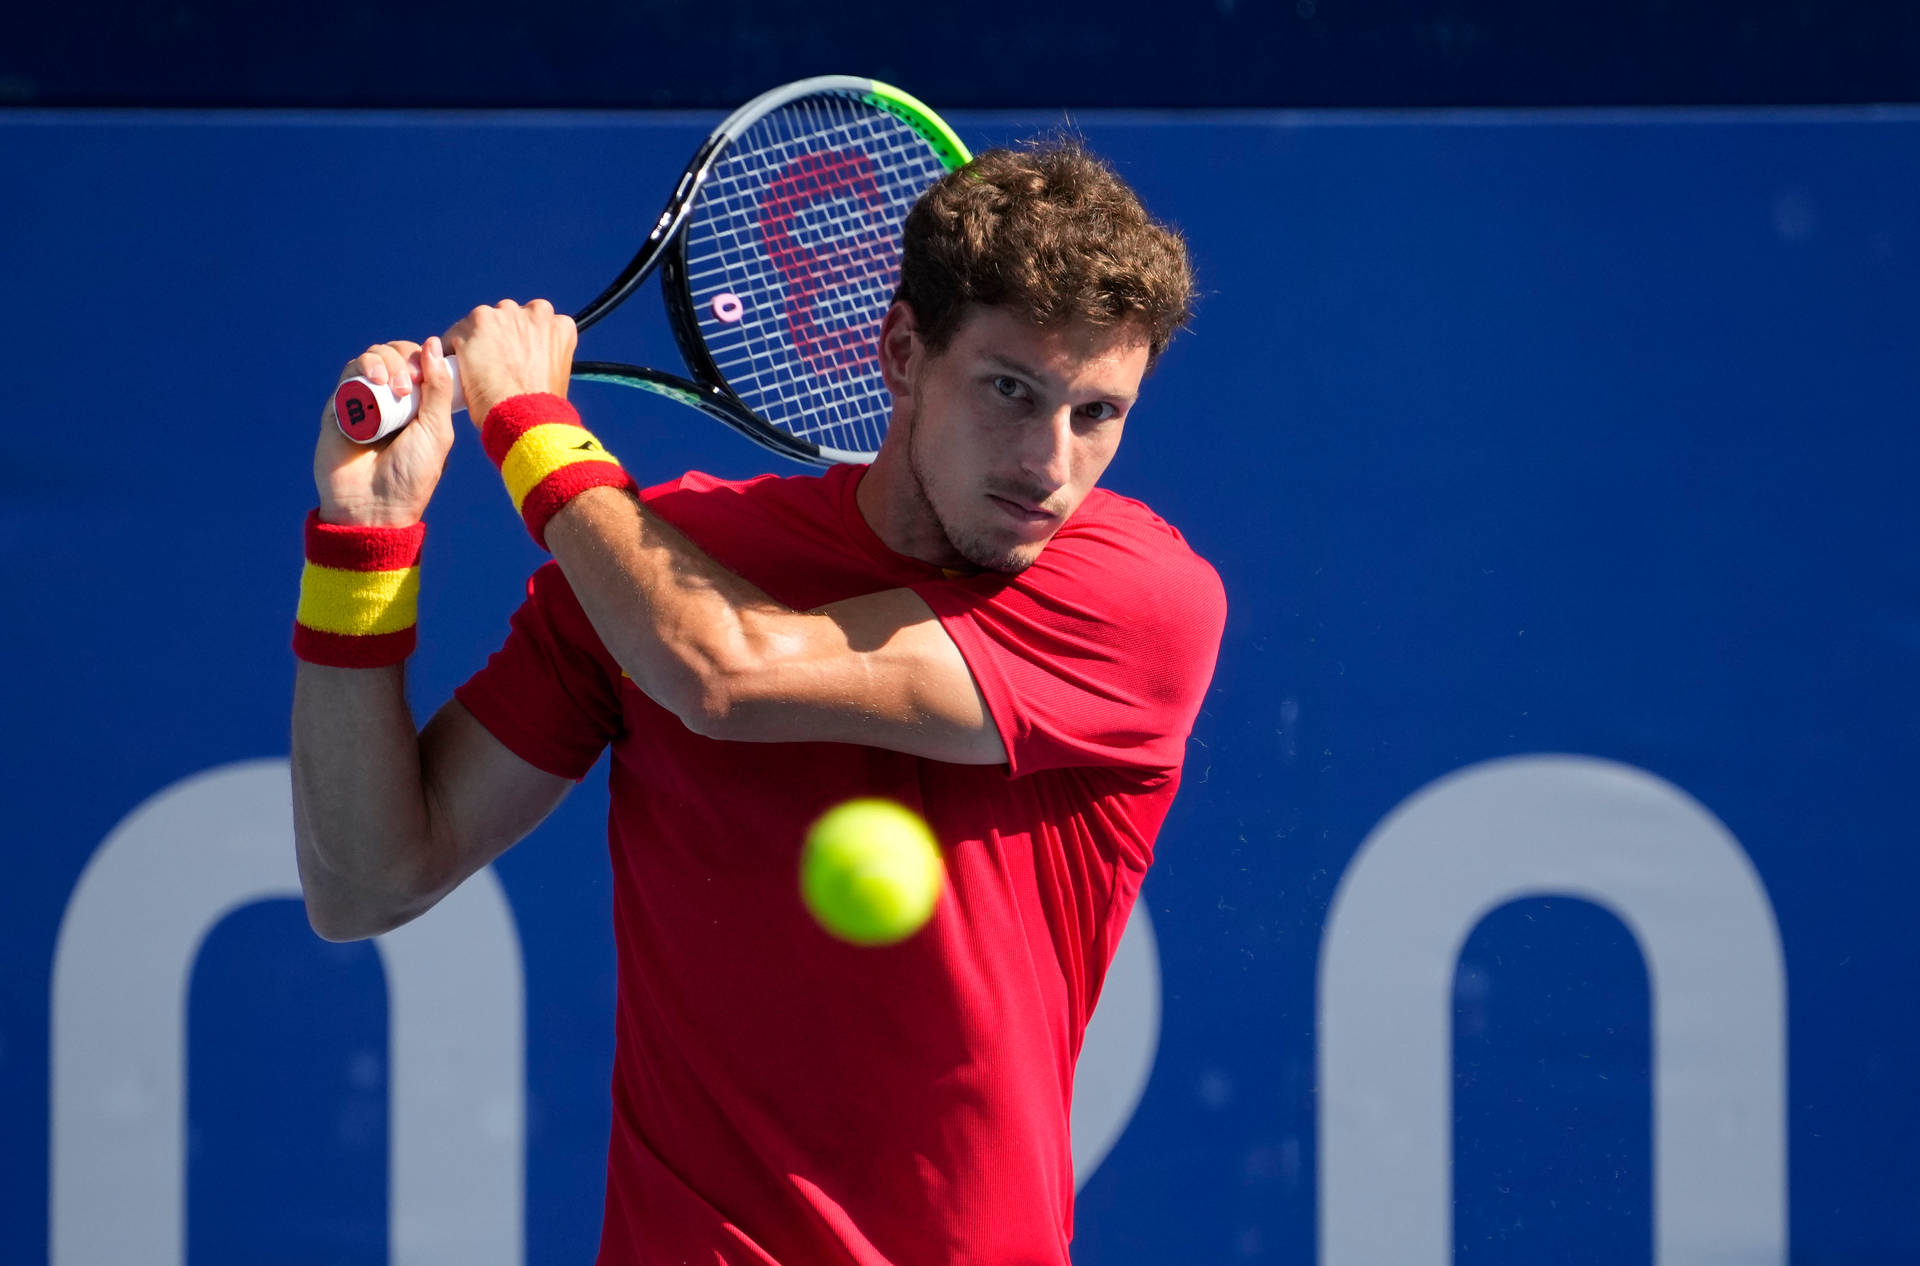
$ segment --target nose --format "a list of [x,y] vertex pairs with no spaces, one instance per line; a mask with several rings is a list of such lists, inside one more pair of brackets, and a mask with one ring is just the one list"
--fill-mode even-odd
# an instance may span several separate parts
[[1064,406],[1035,419],[1022,455],[1024,471],[1034,484],[1036,492],[1043,490],[1049,495],[1066,485],[1070,481],[1073,433],[1071,406]]

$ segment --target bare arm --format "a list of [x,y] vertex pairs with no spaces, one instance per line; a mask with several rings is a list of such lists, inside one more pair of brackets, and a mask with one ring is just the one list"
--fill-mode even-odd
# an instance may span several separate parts
[[533,829],[559,803],[572,783],[527,764],[504,747],[457,701],[449,701],[418,736],[405,701],[402,668],[342,669],[301,663],[295,685],[292,752],[294,818],[297,860],[310,923],[328,940],[352,940],[380,934],[415,918]]
[[804,613],[784,606],[718,564],[626,493],[597,488],[573,499],[547,526],[548,543],[608,650],[640,688],[700,734],[737,741],[840,741],[866,744],[954,763],[991,764],[1006,761],[1006,750],[963,656],[923,599],[908,589],[885,590]]
[[[320,936],[339,941],[379,934],[414,918],[532,829],[560,800],[571,783],[527,764],[500,744],[458,702],[449,702],[418,735],[406,702],[402,666],[348,669],[301,663],[297,672],[293,705],[292,784],[297,862],[310,921]],[[339,435],[328,408],[322,416],[314,463],[322,521],[365,526],[406,526],[421,519],[453,441],[447,373],[438,361],[423,365],[417,345],[396,343],[370,349],[342,374],[366,373],[402,392],[423,390],[421,418],[387,443],[360,448]]]

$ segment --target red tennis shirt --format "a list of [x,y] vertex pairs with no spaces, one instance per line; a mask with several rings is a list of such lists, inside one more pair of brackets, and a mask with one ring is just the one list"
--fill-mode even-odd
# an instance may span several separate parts
[[[952,575],[887,549],[854,502],[863,467],[842,466],[821,475],[725,482],[695,473],[645,492],[645,502],[725,566],[796,610],[905,585],[927,600],[965,657],[1010,753],[1006,766],[960,766],[844,743],[753,744],[701,738],[639,691],[610,658],[555,564],[536,571],[504,646],[456,695],[503,744],[536,767],[578,779],[609,746],[618,1002],[612,1128],[600,1266],[841,1266],[1066,1264],[1072,1227],[1071,1085],[1082,1036],[1178,783],[1186,739],[1213,671],[1225,613],[1217,574],[1143,504],[1096,489],[1025,573]],[[813,924],[797,896],[803,830],[824,809],[855,795],[892,797],[924,814],[946,850],[950,884],[928,926],[898,946],[856,949]]]

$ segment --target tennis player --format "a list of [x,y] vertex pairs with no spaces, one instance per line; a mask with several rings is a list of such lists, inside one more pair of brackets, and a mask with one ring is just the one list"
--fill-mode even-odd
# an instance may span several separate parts
[[[376,346],[346,368],[424,394],[420,420],[383,448],[359,449],[323,421],[296,647],[293,765],[299,865],[312,926],[330,940],[373,936],[414,918],[530,831],[608,749],[618,977],[617,1051],[601,1266],[694,1262],[768,1266],[1067,1263],[1072,1229],[1071,1086],[1082,1037],[1180,778],[1185,743],[1213,670],[1225,614],[1218,576],[1147,506],[1099,488],[1150,368],[1189,313],[1193,279],[1184,246],[1107,167],[1072,142],[982,155],[925,195],[905,225],[901,282],[876,348],[894,402],[889,434],[872,465],[730,483],[695,473],[639,491],[564,402],[575,331],[544,302],[477,309],[437,340]],[[453,437],[443,348],[459,354],[472,413],[534,536],[550,549],[499,650],[417,734],[402,692],[422,521]],[[797,862],[805,826],[838,801],[877,794],[923,812],[946,849],[951,883],[929,925],[897,946],[856,949],[813,924],[798,897]]]

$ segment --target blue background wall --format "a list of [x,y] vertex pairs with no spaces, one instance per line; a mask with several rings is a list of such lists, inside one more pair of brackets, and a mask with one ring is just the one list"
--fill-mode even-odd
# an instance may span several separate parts
[[[1193,243],[1206,293],[1199,321],[1153,378],[1108,483],[1153,504],[1220,567],[1232,607],[1217,677],[1146,895],[1160,939],[1165,1027],[1151,1083],[1131,1127],[1080,1199],[1079,1262],[1310,1261],[1314,1250],[1314,964],[1334,885],[1366,833],[1401,800],[1452,769],[1516,752],[1583,752],[1643,767],[1694,795],[1741,840],[1773,899],[1788,962],[1792,1260],[1870,1264],[1920,1257],[1909,1206],[1920,1177],[1920,1031],[1907,1004],[1920,959],[1908,930],[1916,792],[1920,579],[1911,484],[1920,378],[1920,115],[1888,112],[1531,116],[1079,116],[1087,135]],[[373,339],[434,333],[477,301],[538,295],[577,307],[624,258],[710,116],[14,115],[0,118],[0,344],[10,424],[0,431],[0,770],[10,881],[0,887],[0,1258],[45,1255],[49,968],[62,909],[95,846],[139,802],[197,770],[286,751],[290,624],[316,410],[340,363]],[[1456,1245],[1461,1261],[1630,1263],[1651,1260],[1648,981],[1622,924],[1582,902],[1527,901],[1494,914],[1468,942],[1456,1019]],[[243,910],[210,937],[192,977],[188,1260],[365,1263],[385,1260],[385,1024],[373,951],[315,941],[292,903]],[[499,865],[528,962],[528,1259],[586,1261],[598,1228],[612,988],[601,789],[592,781]],[[474,443],[462,442],[433,509],[413,698],[424,715],[484,658],[537,559]],[[639,472],[751,474],[773,460],[677,406],[583,384],[576,399]],[[645,296],[587,337],[593,350],[671,364],[663,323]],[[1053,121],[1037,116],[959,116],[976,148]]]

